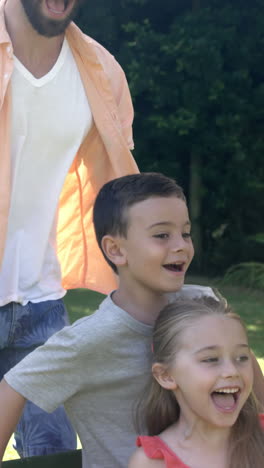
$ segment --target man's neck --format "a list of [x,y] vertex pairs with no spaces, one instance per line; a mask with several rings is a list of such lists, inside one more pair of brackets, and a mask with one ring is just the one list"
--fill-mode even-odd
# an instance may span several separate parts
[[56,62],[60,53],[64,37],[64,35],[61,35],[50,38],[42,36],[35,31],[28,20],[20,0],[7,0],[5,7],[5,15],[6,27],[12,43],[15,56],[19,59],[24,66],[38,79],[49,72]]

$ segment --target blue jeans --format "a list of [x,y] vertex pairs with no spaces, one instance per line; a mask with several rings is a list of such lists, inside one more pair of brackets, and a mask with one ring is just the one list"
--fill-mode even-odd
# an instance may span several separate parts
[[[24,306],[13,302],[1,307],[0,308],[0,381],[6,372],[37,347],[41,345],[53,334],[68,324],[68,319],[66,310],[63,301],[61,299],[37,303],[29,303]],[[60,407],[51,414],[45,412],[32,403],[28,401],[15,433],[15,448],[21,457],[50,454],[75,449],[76,447],[76,435],[67,417],[63,407]]]

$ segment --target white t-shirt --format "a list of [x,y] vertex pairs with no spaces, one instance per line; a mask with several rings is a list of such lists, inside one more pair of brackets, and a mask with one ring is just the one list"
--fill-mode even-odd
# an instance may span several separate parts
[[11,143],[12,181],[11,204],[9,213],[7,239],[0,276],[0,305],[15,301],[24,305],[29,301],[36,302],[63,297],[65,293],[61,285],[61,274],[56,252],[56,215],[59,198],[65,178],[77,151],[92,125],[92,116],[90,108],[77,67],[67,41],[65,38],[59,57],[53,68],[44,76],[37,79],[15,58],[12,79],[12,110]]

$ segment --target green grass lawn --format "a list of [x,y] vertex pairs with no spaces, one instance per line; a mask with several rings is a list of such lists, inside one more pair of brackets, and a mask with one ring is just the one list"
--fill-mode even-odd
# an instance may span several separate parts
[[[264,293],[260,291],[247,290],[243,288],[224,286],[218,280],[213,281],[203,278],[188,277],[187,283],[192,283],[209,285],[217,287],[223,296],[225,296],[236,312],[239,313],[245,322],[248,330],[250,344],[254,352],[258,359],[264,373]],[[68,309],[71,322],[72,322],[86,315],[89,315],[96,309],[103,298],[101,294],[85,290],[73,290],[68,292],[65,298],[65,302]],[[12,447],[12,440],[11,440],[6,451],[4,460],[18,458]]]

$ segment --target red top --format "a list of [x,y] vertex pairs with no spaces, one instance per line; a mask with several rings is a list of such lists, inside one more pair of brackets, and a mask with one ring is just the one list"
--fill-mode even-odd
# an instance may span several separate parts
[[[178,457],[170,448],[160,437],[156,436],[139,436],[136,443],[138,447],[142,446],[146,455],[151,459],[155,459],[164,460],[166,468],[191,468],[182,462]],[[264,429],[264,414],[260,414],[260,422],[263,429]]]
[[136,443],[138,447],[142,446],[146,455],[151,459],[155,459],[164,460],[166,468],[191,468],[182,462],[178,457],[160,437],[156,436],[139,436]]

